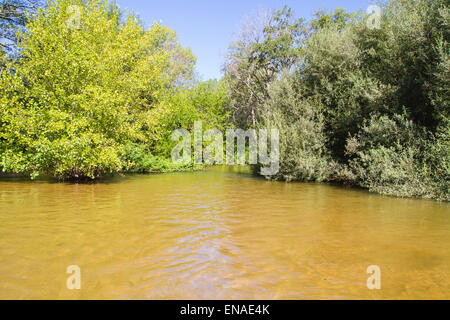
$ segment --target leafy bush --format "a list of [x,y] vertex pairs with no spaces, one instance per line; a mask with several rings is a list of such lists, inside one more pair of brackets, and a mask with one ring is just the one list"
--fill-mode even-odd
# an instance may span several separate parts
[[449,196],[448,186],[449,182],[449,137],[448,132],[440,137],[437,143],[432,135],[409,120],[405,116],[395,115],[392,119],[386,116],[375,116],[362,127],[360,134],[348,140],[347,149],[347,155],[351,157],[350,166],[357,178],[357,183],[361,186],[382,194],[406,197],[421,197],[448,200]]
[[230,126],[229,120],[230,114],[228,110],[229,101],[226,89],[226,83],[223,81],[210,80],[205,82],[200,82],[195,84],[189,88],[179,90],[168,99],[168,103],[167,110],[164,115],[160,120],[158,126],[158,130],[161,134],[152,146],[152,151],[156,154],[165,157],[171,157],[171,152],[173,148],[178,142],[171,141],[171,134],[174,130],[182,128],[193,132],[195,121],[202,121],[204,131],[211,129],[217,129],[223,132]]
[[320,109],[315,106],[314,102],[304,98],[299,90],[298,80],[295,75],[289,74],[284,74],[281,80],[272,85],[270,93],[272,98],[267,103],[262,113],[262,128],[275,128],[280,130],[280,169],[278,174],[267,178],[282,180],[319,181],[328,180],[337,167],[330,157],[326,148],[326,138],[324,132],[324,120]]
[[383,96],[391,90],[376,79],[369,77],[363,72],[358,49],[354,42],[354,32],[351,25],[349,25],[341,31],[339,26],[330,26],[314,34],[307,40],[304,52],[304,64],[300,71],[300,76],[303,80],[300,84],[305,96],[315,101],[322,110],[324,117],[325,134],[327,138],[327,146],[335,158],[340,160],[344,159],[346,141],[349,136],[357,133],[362,122],[374,111],[384,107]]
[[[297,51],[298,56],[289,76],[282,76],[279,70],[270,85],[262,113],[263,125],[269,125],[280,129],[281,149],[280,173],[274,178],[288,180],[307,180],[351,182],[380,193],[401,196],[422,197],[449,200],[449,89],[450,85],[449,68],[449,13],[448,2],[443,0],[392,0],[383,5],[380,28],[370,29],[366,22],[368,17],[363,14],[347,14],[341,10],[329,14],[321,12],[309,23],[310,27]],[[257,74],[262,70],[250,70]]]
[[176,165],[169,159],[152,155],[146,146],[133,143],[124,145],[120,153],[121,160],[123,165],[123,171],[133,173],[159,173],[190,170],[193,169],[193,165]]
[[424,163],[429,167],[429,175],[427,176],[427,180],[433,189],[433,198],[450,201],[450,194],[449,190],[450,182],[450,123],[448,121],[439,127],[436,134],[432,136],[428,143],[425,155]]
[[[20,35],[21,56],[17,63],[10,63],[0,78],[0,144],[1,158],[0,167],[5,171],[28,174],[34,177],[43,172],[62,178],[95,178],[105,172],[118,172],[121,168],[119,154],[122,145],[131,142],[151,145],[161,137],[159,121],[167,112],[167,97],[173,94],[179,83],[191,78],[193,65],[195,60],[190,51],[177,45],[175,33],[168,28],[155,23],[149,30],[144,30],[139,20],[131,14],[124,17],[117,5],[103,0],[80,1],[58,0],[49,2],[48,7],[39,11],[26,26],[26,32]],[[71,28],[66,24],[70,17],[67,9],[74,4],[81,9],[81,20],[78,27]]]

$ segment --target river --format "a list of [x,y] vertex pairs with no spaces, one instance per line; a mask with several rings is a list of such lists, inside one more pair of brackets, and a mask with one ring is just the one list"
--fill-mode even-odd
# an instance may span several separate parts
[[[252,176],[244,169],[217,167],[200,172],[117,177],[93,184],[56,183],[48,180],[30,181],[14,178],[1,178],[0,186],[0,299],[450,299],[450,204],[433,201],[384,197],[361,190],[323,184],[269,182]],[[66,285],[67,268],[72,265],[79,266],[81,273],[81,290],[69,290]],[[381,290],[369,290],[366,283],[368,266],[378,266],[381,272]]]

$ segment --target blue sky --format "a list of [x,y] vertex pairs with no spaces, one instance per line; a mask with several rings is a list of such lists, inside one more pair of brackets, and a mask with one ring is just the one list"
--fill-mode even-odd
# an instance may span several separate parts
[[201,79],[220,78],[223,62],[229,45],[235,38],[241,24],[246,16],[253,14],[261,9],[278,9],[286,5],[292,8],[296,17],[310,18],[315,10],[323,8],[333,9],[338,6],[351,11],[367,8],[374,1],[368,0],[316,0],[312,1],[304,0],[171,0],[117,0],[122,9],[128,9],[137,13],[148,28],[155,21],[161,21],[165,25],[176,30],[181,44],[186,47],[190,47],[197,58],[196,70]]

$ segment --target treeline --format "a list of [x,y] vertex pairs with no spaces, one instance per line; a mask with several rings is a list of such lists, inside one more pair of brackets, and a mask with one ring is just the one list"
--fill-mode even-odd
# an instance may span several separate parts
[[35,1],[13,0],[3,2],[0,31],[11,39],[0,51],[0,167],[2,171],[30,175],[49,174],[60,179],[94,179],[106,173],[125,172],[160,172],[191,169],[191,166],[176,166],[168,159],[175,144],[170,138],[172,131],[179,128],[192,129],[196,120],[203,120],[205,129],[216,128],[222,131],[231,126],[243,128],[276,128],[280,130],[280,172],[269,179],[292,181],[326,181],[357,185],[382,194],[449,200],[449,40],[449,8],[446,0],[392,0],[381,7],[382,14],[349,13],[339,8],[331,12],[319,11],[311,22],[296,18],[289,8],[262,13],[245,24],[238,40],[231,45],[225,64],[225,76],[219,81],[198,82],[194,75],[195,58],[190,50],[179,45],[174,31],[157,23],[146,29],[134,14],[121,11],[114,3],[104,0],[54,0],[26,15],[20,4]]
[[[173,143],[170,139],[171,131],[180,128],[191,128],[195,120],[200,119],[213,126],[222,126],[226,117],[227,98],[222,84],[215,81],[200,83],[194,81],[193,70],[195,59],[191,51],[178,45],[175,31],[156,23],[146,30],[134,14],[121,11],[115,3],[101,0],[82,1],[54,0],[44,7],[36,8],[32,17],[19,19],[26,22],[23,29],[20,24],[10,24],[1,26],[6,33],[15,27],[17,46],[4,62],[0,79],[0,147],[2,171],[29,175],[34,178],[41,174],[48,174],[61,179],[94,179],[106,173],[125,172],[159,172],[190,169],[172,163],[169,159]],[[12,16],[26,13],[10,10]],[[4,5],[11,7],[7,0]]]
[[226,76],[229,83],[232,115],[236,124],[247,127],[272,127],[280,129],[280,173],[271,179],[293,181],[329,181],[353,184],[387,195],[430,198],[449,200],[449,89],[450,85],[449,64],[449,8],[446,0],[392,0],[381,8],[382,14],[347,13],[341,9],[331,12],[320,11],[312,21],[306,22],[301,19],[294,19],[291,10],[285,8],[269,15],[263,14],[246,24],[239,40],[231,48],[226,67]]

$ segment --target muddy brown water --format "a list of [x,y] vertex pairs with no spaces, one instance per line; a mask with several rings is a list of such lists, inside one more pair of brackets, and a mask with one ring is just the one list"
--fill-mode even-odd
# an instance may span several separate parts
[[[253,177],[245,170],[226,167],[217,167],[202,172],[118,177],[94,184],[55,183],[50,181],[31,181],[15,178],[0,178],[0,299],[450,299],[450,204],[431,201],[384,197],[361,190],[323,184],[269,182]],[[69,265],[78,265],[81,271],[81,290],[69,290],[65,284],[69,275],[66,271]],[[367,268],[372,265],[379,266],[381,273],[381,290],[367,289]]]

